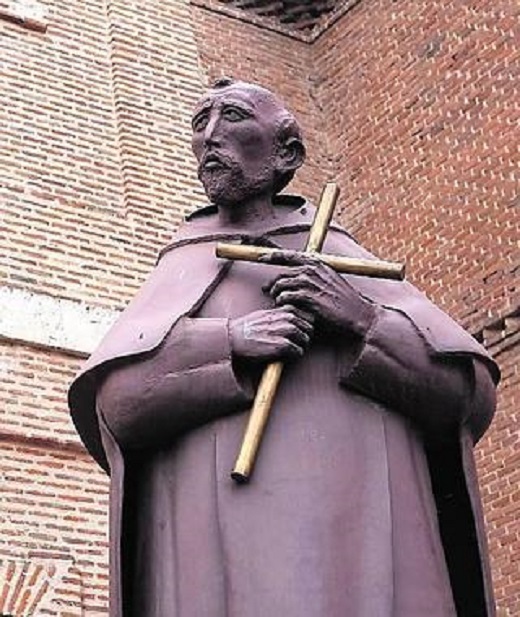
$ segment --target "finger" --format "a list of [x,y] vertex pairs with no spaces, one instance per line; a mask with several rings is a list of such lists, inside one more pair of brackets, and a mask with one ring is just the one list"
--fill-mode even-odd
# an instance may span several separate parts
[[297,310],[296,317],[296,321],[295,325],[301,330],[311,335],[314,331],[314,315],[297,307],[295,307]]
[[308,326],[300,328],[295,323],[285,322],[277,324],[273,331],[274,335],[291,341],[300,345],[307,345],[311,339],[312,329]]
[[296,290],[301,288],[306,285],[306,281],[298,275],[296,276],[280,276],[273,282],[271,286],[267,291],[272,297],[275,297],[284,291],[292,290]]
[[282,285],[286,282],[289,284],[294,284],[295,279],[298,280],[302,280],[301,277],[305,277],[306,267],[296,267],[290,271],[286,271],[278,274],[274,277],[266,284],[262,288],[264,292],[271,294],[274,287],[278,284]]
[[304,333],[309,336],[314,332],[314,318],[307,313],[293,306],[286,305],[279,307],[280,311],[279,320],[272,326],[285,334],[295,331],[299,331]]
[[284,339],[283,348],[282,352],[284,356],[289,357],[301,357],[304,353],[305,350],[303,346],[296,343],[288,339]]
[[315,314],[314,305],[311,297],[302,290],[296,291],[283,291],[274,299],[276,306],[280,306],[291,305],[297,308],[296,309]]
[[275,308],[275,310],[280,310],[282,315],[285,319],[289,318],[296,326],[308,332],[312,332],[314,328],[314,323],[315,319],[312,313],[301,308],[290,304],[286,304]]
[[309,346],[311,339],[310,333],[301,330],[296,328],[288,333],[287,337],[291,342],[304,349],[305,349]]
[[315,262],[302,265],[294,268],[288,272],[283,272],[274,277],[270,282],[263,286],[263,291],[272,295],[281,287],[286,286],[293,287],[297,285],[304,285],[316,287],[329,284],[330,276],[335,274],[331,268],[317,259]]
[[295,310],[297,310],[298,316],[314,328],[313,329],[314,331],[315,315],[311,312],[295,306]]
[[296,338],[294,339],[303,342],[309,340],[314,331],[313,325],[306,321],[298,317],[294,317],[292,321],[284,322],[280,327],[284,335]]

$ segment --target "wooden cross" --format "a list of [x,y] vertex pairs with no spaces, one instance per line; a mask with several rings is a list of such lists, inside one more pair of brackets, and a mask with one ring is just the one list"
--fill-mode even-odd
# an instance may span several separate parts
[[[318,258],[338,272],[367,276],[396,279],[400,280],[404,278],[404,265],[385,261],[356,259],[320,253],[326,236],[339,193],[339,190],[335,183],[328,183],[323,190],[304,251],[296,254]],[[266,426],[284,366],[282,362],[278,361],[268,364],[263,372],[251,411],[239,454],[230,476],[238,483],[246,483],[250,478],[264,431]],[[259,261],[262,256],[271,255],[279,256],[282,264],[284,255],[295,255],[294,251],[285,251],[275,248],[221,243],[217,243],[216,251],[217,257],[248,261]]]

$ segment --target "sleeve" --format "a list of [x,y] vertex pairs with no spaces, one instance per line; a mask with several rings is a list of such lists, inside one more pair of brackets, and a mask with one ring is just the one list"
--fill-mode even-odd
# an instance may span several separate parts
[[157,447],[171,442],[175,436],[215,418],[244,409],[253,397],[252,387],[243,376],[238,376],[233,366],[227,319],[188,318],[184,316],[174,327],[158,349],[139,359],[134,358],[112,368],[97,387],[97,407],[121,447],[134,448]]
[[469,354],[441,354],[433,352],[411,320],[404,314],[395,310],[377,307],[376,317],[353,357],[352,352],[340,352],[340,383],[350,389],[383,404],[391,411],[402,414],[414,421],[419,428],[432,437],[443,439],[463,424],[468,425],[476,441],[489,425],[495,409],[495,387],[487,366],[476,356]]

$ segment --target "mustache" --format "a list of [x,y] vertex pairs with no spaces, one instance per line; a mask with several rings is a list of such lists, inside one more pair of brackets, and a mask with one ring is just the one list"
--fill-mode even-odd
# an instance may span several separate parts
[[227,168],[232,168],[237,166],[237,162],[231,157],[222,153],[214,151],[207,151],[202,157],[199,163],[198,169],[199,173],[205,170],[206,166],[210,163],[215,163],[222,167]]

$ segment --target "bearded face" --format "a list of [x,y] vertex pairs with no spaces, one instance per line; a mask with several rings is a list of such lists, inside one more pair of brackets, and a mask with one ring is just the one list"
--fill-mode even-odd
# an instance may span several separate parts
[[192,146],[198,162],[198,175],[210,200],[217,205],[231,205],[241,203],[259,195],[272,195],[275,181],[276,163],[277,129],[276,120],[278,109],[269,101],[264,100],[255,90],[246,88],[242,85],[233,85],[218,91],[213,91],[199,103],[192,120],[193,131]]
[[210,201],[215,204],[230,205],[247,201],[255,196],[264,194],[268,195],[272,193],[273,181],[273,167],[269,161],[264,161],[264,165],[254,169],[249,166],[245,167],[242,160],[238,160],[230,156],[225,156],[210,151],[203,159],[198,168],[198,176]]

